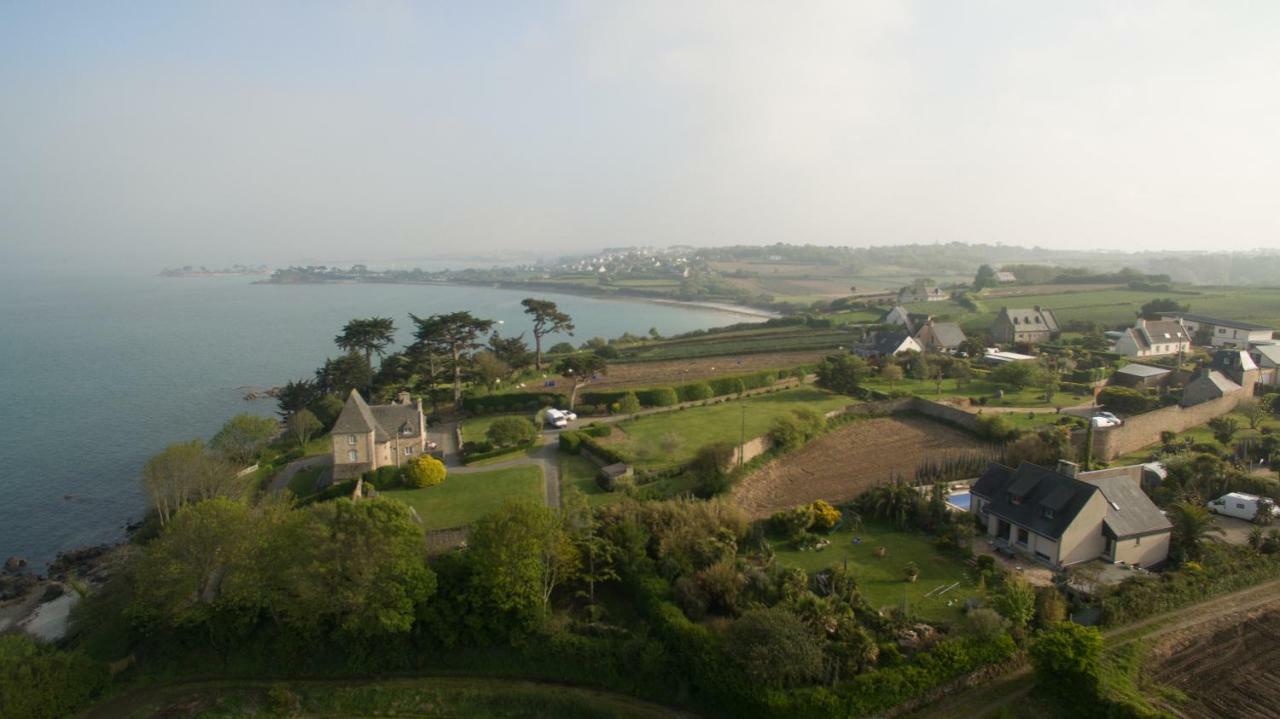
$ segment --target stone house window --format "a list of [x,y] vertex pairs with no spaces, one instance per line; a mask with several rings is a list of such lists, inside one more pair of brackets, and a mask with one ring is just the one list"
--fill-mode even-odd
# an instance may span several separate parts
[[355,450],[350,450],[348,453],[348,460],[352,462],[358,461],[358,452]]
[[356,435],[347,435],[347,444],[351,446],[356,445],[357,439]]

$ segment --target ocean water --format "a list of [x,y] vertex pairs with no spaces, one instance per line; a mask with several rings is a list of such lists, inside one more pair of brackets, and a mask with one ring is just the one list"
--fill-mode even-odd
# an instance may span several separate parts
[[[212,436],[226,419],[242,411],[273,415],[275,400],[244,401],[245,387],[278,385],[292,378],[308,377],[325,358],[339,354],[331,341],[347,318],[380,315],[395,318],[402,340],[410,337],[408,312],[423,315],[464,309],[505,323],[499,329],[507,337],[528,330],[519,301],[529,293],[476,287],[375,285],[254,285],[250,278],[68,277],[0,276],[0,559],[20,555],[40,568],[60,550],[121,538],[125,524],[142,516],[145,502],[138,475],[145,460],[171,442]],[[708,309],[537,293],[555,301],[576,320],[575,343],[593,337],[645,332],[655,325],[664,335],[742,321],[744,317]]]

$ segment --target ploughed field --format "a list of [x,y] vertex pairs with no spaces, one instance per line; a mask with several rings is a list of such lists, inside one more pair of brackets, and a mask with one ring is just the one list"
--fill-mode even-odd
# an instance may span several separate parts
[[1147,669],[1151,678],[1160,684],[1174,687],[1186,695],[1188,701],[1176,703],[1173,707],[1180,716],[1198,719],[1229,717],[1244,719],[1280,716],[1280,608],[1271,610],[1231,626],[1201,635],[1178,645],[1174,652]]
[[851,500],[869,488],[897,477],[912,482],[917,468],[928,459],[939,460],[952,453],[986,449],[988,445],[963,432],[930,420],[916,417],[887,417],[855,421],[823,436],[799,450],[771,462],[742,481],[734,493],[735,500],[752,518],[766,517],[777,511],[821,499],[834,502]]
[[606,375],[585,385],[583,391],[675,385],[725,376],[734,376],[768,370],[790,369],[802,365],[814,365],[830,354],[832,350],[813,350],[807,351],[783,352],[729,356],[701,357],[685,359],[611,364]]

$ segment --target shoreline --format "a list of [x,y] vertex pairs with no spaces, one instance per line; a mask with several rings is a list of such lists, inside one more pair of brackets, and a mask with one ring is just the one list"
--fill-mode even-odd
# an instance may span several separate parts
[[761,321],[783,317],[780,313],[750,306],[710,301],[673,299],[623,291],[610,292],[574,287],[548,286],[536,283],[506,282],[469,282],[456,280],[415,282],[411,281],[389,280],[362,281],[356,280],[341,280],[310,282],[277,282],[269,280],[257,280],[253,284],[285,286],[300,285],[333,285],[376,284],[412,286],[417,285],[432,285],[470,287],[488,287],[513,291],[524,290],[619,301],[635,301],[707,310],[760,319]]

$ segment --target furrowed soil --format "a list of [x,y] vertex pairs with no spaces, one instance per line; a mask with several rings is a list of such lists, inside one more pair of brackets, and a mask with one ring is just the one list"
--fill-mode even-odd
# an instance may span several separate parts
[[610,366],[607,375],[586,385],[584,391],[681,384],[724,376],[739,375],[774,369],[787,369],[802,365],[817,363],[830,354],[831,350],[820,350],[758,354],[744,354],[740,356],[726,356],[614,364]]
[[940,458],[948,453],[987,449],[988,445],[963,432],[927,419],[912,417],[870,419],[849,424],[821,437],[800,450],[769,463],[743,480],[734,492],[735,501],[754,518],[766,517],[777,511],[819,499],[835,502],[850,500],[869,488],[897,477],[912,481],[918,468],[927,457]]
[[1244,719],[1280,717],[1280,602],[1273,602],[1242,616],[1229,617],[1193,632],[1176,635],[1153,652],[1147,670],[1150,679],[1160,684],[1173,687],[1184,693],[1189,701],[1168,707],[1178,715],[1195,719],[1234,717]]

